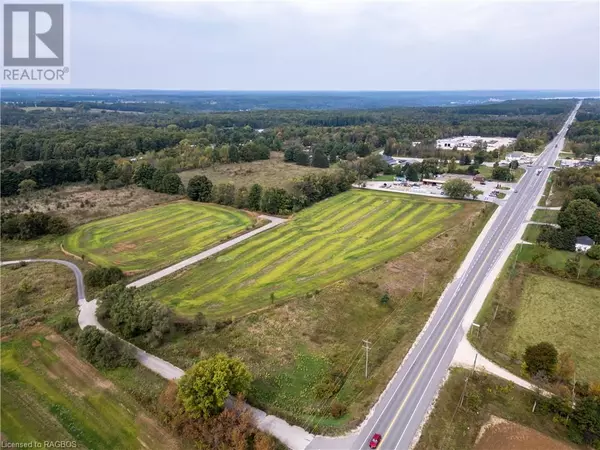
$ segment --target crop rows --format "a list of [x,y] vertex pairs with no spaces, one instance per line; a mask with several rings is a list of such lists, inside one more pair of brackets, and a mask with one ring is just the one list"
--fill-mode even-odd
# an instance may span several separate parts
[[426,199],[412,199],[394,194],[360,191],[351,191],[322,202],[301,212],[289,223],[247,241],[215,258],[202,262],[163,281],[151,291],[152,295],[168,303],[180,314],[190,315],[200,310],[211,317],[225,317],[236,316],[269,305],[272,301],[307,293],[396,257],[416,247],[448,227],[446,220],[463,208],[460,203],[439,202]]
[[97,265],[116,265],[124,270],[145,270],[155,268],[159,265],[177,262],[201,251],[234,234],[241,232],[252,224],[252,219],[243,212],[216,206],[189,202],[177,202],[134,213],[92,222],[79,227],[66,238],[64,245],[67,250],[78,255],[83,255]]

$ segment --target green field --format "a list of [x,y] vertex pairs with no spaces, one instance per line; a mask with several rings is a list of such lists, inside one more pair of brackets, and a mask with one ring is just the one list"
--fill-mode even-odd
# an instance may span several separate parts
[[557,223],[558,215],[560,211],[558,210],[536,209],[533,215],[531,220],[535,222],[551,223],[553,224]]
[[400,255],[418,246],[450,226],[450,218],[465,206],[460,203],[369,191],[350,191],[322,202],[299,213],[292,222],[260,235],[216,257],[182,271],[152,287],[151,295],[173,307],[179,314],[190,315],[200,311],[211,317],[226,317],[237,316],[267,305],[278,300],[300,294],[305,294]]
[[578,377],[591,381],[600,381],[600,332],[600,290],[595,288],[549,276],[529,275],[525,280],[519,308],[508,341],[508,351],[521,355],[527,346],[546,341],[553,343],[560,352],[570,352],[574,360]]
[[536,243],[538,237],[542,230],[542,226],[541,225],[533,224],[528,224],[523,235],[522,239],[527,242]]
[[85,258],[99,265],[115,265],[126,271],[150,269],[180,261],[205,249],[221,241],[226,240],[252,226],[254,220],[242,211],[211,205],[181,201],[128,214],[92,222],[79,227],[65,238],[64,245],[66,250],[77,255],[85,255]]
[[35,332],[23,333],[3,341],[1,351],[2,393],[1,402],[2,436],[11,442],[76,441],[76,448],[103,449],[109,450],[145,448],[168,449],[178,448],[178,442],[145,413],[134,400],[100,375],[93,367],[77,358],[72,348],[60,337],[47,329],[37,327]]

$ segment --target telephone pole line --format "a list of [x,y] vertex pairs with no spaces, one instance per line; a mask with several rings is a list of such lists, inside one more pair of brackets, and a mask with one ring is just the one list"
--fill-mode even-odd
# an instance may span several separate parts
[[368,340],[363,340],[363,347],[365,350],[365,378],[368,378],[368,358],[371,342]]

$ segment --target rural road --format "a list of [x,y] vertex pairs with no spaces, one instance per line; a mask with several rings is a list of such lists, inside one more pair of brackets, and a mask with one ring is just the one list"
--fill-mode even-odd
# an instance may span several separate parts
[[[570,115],[558,134],[546,147],[533,166],[528,170],[517,185],[515,191],[497,211],[492,220],[484,230],[454,280],[443,294],[427,325],[363,424],[349,448],[354,449],[366,449],[373,434],[378,433],[382,435],[382,440],[378,448],[388,450],[405,450],[409,449],[444,378],[459,344],[467,330],[462,325],[463,319],[473,299],[481,289],[489,289],[492,283],[487,280],[488,275],[500,260],[506,247],[512,242],[535,202],[543,190],[552,166],[564,144],[564,137],[581,103],[579,103]],[[331,439],[316,437],[307,448],[314,449],[338,448]],[[537,169],[542,169],[540,175],[536,174]]]

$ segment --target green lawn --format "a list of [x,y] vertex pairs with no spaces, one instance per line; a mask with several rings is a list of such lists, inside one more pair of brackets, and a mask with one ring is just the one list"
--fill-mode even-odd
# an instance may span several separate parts
[[191,315],[199,311],[211,317],[225,317],[238,316],[269,304],[276,300],[310,292],[398,256],[412,249],[441,232],[449,226],[449,219],[464,207],[464,203],[418,198],[396,194],[354,190],[331,198],[301,212],[289,223],[244,242],[232,249],[180,272],[149,287],[152,296],[170,305],[178,314]]
[[[576,255],[575,252],[563,251],[564,250],[549,249],[548,253],[543,259],[543,264],[552,267],[553,269],[564,270],[566,261]],[[519,261],[530,263],[532,261],[534,246],[530,245],[523,245],[519,255]],[[581,268],[583,274],[594,261],[585,254],[580,254],[581,262]]]
[[223,207],[185,201],[181,201],[148,209],[133,213],[96,221],[80,226],[65,238],[64,245],[65,249],[77,255],[85,255],[85,258],[99,265],[115,265],[126,271],[137,270],[146,270],[180,261],[224,240],[228,239],[252,226],[253,220],[249,215],[241,211]]
[[148,417],[134,400],[118,390],[92,367],[78,359],[72,348],[61,337],[39,327],[34,332],[22,333],[3,340],[1,351],[2,390],[1,403],[2,436],[12,442],[75,441],[77,448],[102,449],[106,450],[144,448],[170,449],[179,447],[177,442],[153,420]]
[[523,235],[522,239],[528,242],[536,243],[538,237],[542,229],[542,225],[532,224],[528,224]]
[[535,222],[539,222],[550,223],[554,224],[557,223],[558,213],[561,211],[556,210],[536,209],[533,215],[531,220]]
[[[470,340],[486,356],[516,373],[520,373],[519,361],[526,346],[546,340],[552,342],[558,350],[570,352],[577,366],[578,376],[587,377],[588,381],[600,381],[600,355],[597,351],[600,340],[600,335],[597,331],[600,326],[600,290],[574,281],[547,274],[532,264],[534,245],[523,245],[517,247],[505,265],[476,319],[482,327],[480,334],[470,334]],[[536,264],[540,267],[560,272],[564,270],[566,260],[573,256],[574,252],[549,250],[546,256]],[[581,259],[581,273],[585,274],[593,260],[583,255]]]
[[516,320],[512,328],[508,342],[508,351],[521,355],[527,346],[543,341],[548,341],[554,344],[559,352],[570,352],[576,365],[577,376],[590,381],[600,381],[600,375],[600,296],[600,290],[595,288],[549,276],[537,275],[528,275],[525,280],[519,308],[516,315]]

